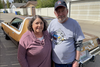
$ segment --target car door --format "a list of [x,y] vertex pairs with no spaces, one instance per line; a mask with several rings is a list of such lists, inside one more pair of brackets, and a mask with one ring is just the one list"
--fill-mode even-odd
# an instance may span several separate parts
[[[20,24],[24,21],[22,19],[18,18],[14,18],[10,23],[10,27],[11,27],[9,31],[7,32],[9,32],[9,36],[11,36],[15,41],[18,37],[19,34],[20,36],[20,28],[19,30]],[[16,36],[16,34],[17,34],[17,35]]]
[[8,33],[10,25],[8,24],[11,22],[5,22],[1,24],[4,26],[2,26],[4,31],[7,35],[9,35],[9,31]]

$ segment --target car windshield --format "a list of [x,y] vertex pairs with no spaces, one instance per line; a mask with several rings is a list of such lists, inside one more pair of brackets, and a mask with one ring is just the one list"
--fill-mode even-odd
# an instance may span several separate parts
[[19,29],[21,24],[23,20],[19,18],[15,18],[11,23],[11,25],[18,29]]

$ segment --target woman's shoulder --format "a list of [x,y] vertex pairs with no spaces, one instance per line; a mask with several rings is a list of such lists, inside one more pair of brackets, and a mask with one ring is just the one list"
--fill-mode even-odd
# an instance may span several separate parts
[[26,31],[22,36],[20,40],[24,40],[28,38],[30,33],[30,31]]
[[47,30],[46,29],[43,33],[44,35],[48,35],[49,34]]
[[51,38],[50,35],[47,30],[45,32],[44,30],[44,34],[43,32],[44,36],[48,36],[45,38]]

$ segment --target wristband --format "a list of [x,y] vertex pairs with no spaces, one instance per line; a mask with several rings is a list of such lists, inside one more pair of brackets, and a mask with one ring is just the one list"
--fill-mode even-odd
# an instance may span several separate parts
[[75,59],[75,61],[80,62],[80,60]]

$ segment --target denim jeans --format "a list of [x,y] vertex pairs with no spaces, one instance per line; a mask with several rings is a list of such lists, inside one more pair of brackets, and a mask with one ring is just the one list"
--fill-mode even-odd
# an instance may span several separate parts
[[55,62],[55,67],[72,67],[72,64],[56,64]]

